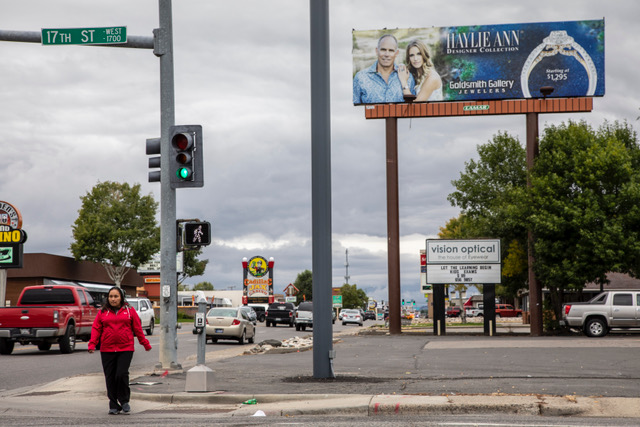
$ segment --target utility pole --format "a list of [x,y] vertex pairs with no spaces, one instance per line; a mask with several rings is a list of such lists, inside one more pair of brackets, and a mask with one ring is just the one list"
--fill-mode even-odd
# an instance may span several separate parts
[[348,254],[348,249],[346,249],[345,252],[346,259],[345,262],[345,268],[346,270],[344,278],[345,278],[345,284],[348,284],[349,282],[349,278],[350,278],[348,270],[349,269]]
[[331,214],[331,164],[330,73],[329,24],[329,11],[328,0],[310,0],[311,104],[312,202],[312,257],[313,279],[313,312],[314,324],[313,333],[313,378],[335,378],[333,363],[335,352],[332,347],[333,341],[331,317],[332,303]]

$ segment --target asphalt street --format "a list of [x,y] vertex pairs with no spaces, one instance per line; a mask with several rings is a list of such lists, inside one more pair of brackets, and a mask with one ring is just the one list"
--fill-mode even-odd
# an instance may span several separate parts
[[[365,334],[339,336],[335,342],[334,379],[313,379],[313,351],[247,355],[207,361],[207,366],[214,371],[216,391],[228,393],[266,393],[289,394],[309,393],[358,394],[488,394],[495,393],[633,397],[640,397],[640,335],[610,335],[601,339],[587,338],[583,336],[551,337],[531,337],[520,334],[490,336],[452,333],[441,337],[417,333],[397,335]],[[184,390],[185,373],[169,375],[153,386],[137,386],[137,391],[155,393],[164,388],[172,392]],[[149,375],[141,377],[140,382],[157,382],[157,375]]]
[[[600,339],[587,338],[580,335],[556,337],[530,337],[524,328],[499,328],[503,332],[491,337],[474,332],[473,328],[449,329],[447,336],[435,336],[428,331],[414,331],[393,335],[354,328],[335,335],[334,378],[313,378],[313,353],[308,347],[271,350],[267,353],[247,354],[247,345],[208,353],[205,365],[213,371],[211,390],[184,391],[188,372],[160,372],[153,366],[132,373],[131,381],[133,414],[124,423],[150,422],[154,419],[166,421],[187,412],[202,419],[212,416],[234,419],[233,425],[244,418],[264,414],[266,424],[279,417],[339,416],[378,417],[391,416],[484,414],[556,417],[573,417],[578,424],[583,418],[620,419],[620,425],[640,424],[640,385],[639,364],[640,334],[613,334]],[[86,413],[95,414],[97,423],[108,423],[103,375],[94,373],[65,378],[48,383],[0,392],[0,414],[14,426],[34,417],[45,422],[58,423],[66,417],[78,421]],[[193,355],[181,362],[187,371],[195,365],[197,358]]]

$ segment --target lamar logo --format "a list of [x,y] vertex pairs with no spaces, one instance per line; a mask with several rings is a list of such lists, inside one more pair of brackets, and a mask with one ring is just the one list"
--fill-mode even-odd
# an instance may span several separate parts
[[485,110],[489,110],[490,106],[488,105],[469,105],[463,107],[463,111],[474,111]]

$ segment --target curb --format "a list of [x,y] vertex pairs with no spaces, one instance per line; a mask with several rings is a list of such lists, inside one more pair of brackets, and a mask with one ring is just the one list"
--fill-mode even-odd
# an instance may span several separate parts
[[[517,415],[550,416],[578,416],[588,413],[593,403],[590,398],[568,399],[564,397],[546,396],[495,396],[491,395],[457,396],[375,395],[328,395],[304,394],[300,395],[266,394],[225,394],[220,392],[155,394],[131,392],[132,398],[170,404],[190,403],[195,404],[240,405],[233,415],[238,416],[250,415],[259,409],[268,415],[281,416],[330,414],[343,415],[364,415],[368,416],[383,415],[457,414],[502,413]],[[243,402],[254,398],[258,403],[244,406]]]

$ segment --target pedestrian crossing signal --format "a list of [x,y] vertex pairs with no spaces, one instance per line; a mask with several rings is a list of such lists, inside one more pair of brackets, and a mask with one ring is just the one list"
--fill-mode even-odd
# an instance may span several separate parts
[[183,245],[185,248],[202,246],[208,246],[211,242],[211,227],[209,222],[186,222],[183,226]]

